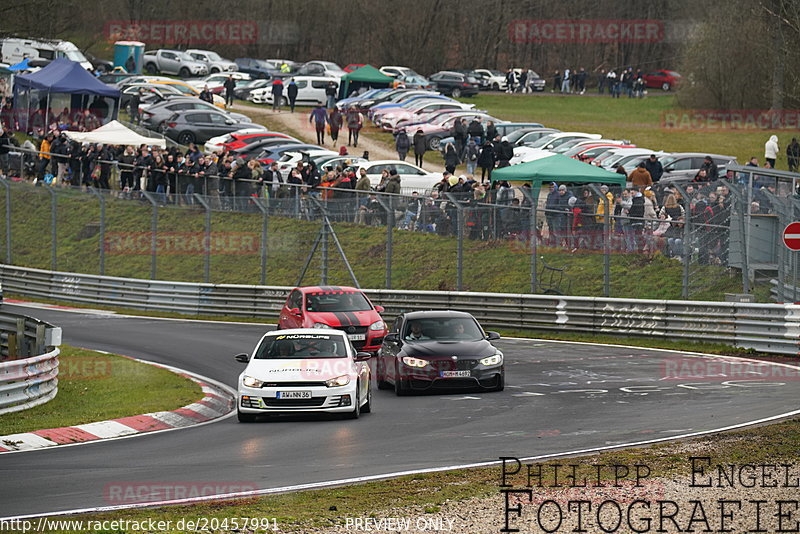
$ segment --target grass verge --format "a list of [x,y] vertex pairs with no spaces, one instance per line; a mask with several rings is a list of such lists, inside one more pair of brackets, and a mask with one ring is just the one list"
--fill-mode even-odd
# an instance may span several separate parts
[[46,404],[19,412],[0,416],[0,435],[17,433],[82,424],[151,412],[173,410],[194,402],[202,397],[202,391],[196,383],[165,369],[138,362],[128,358],[62,345],[59,360],[59,391],[55,398]]

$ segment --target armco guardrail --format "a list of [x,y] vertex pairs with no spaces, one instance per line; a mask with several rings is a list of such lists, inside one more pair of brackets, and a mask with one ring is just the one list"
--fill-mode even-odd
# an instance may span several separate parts
[[[784,304],[648,300],[518,294],[382,290],[364,290],[374,302],[385,307],[387,319],[406,311],[433,309],[452,309],[470,312],[486,326],[497,327],[713,341],[766,352],[800,355],[800,305]],[[189,314],[243,316],[275,320],[290,288],[278,286],[222,285],[131,279],[41,270],[0,264],[0,277],[7,293],[92,305],[108,305],[140,310],[174,312]]]
[[782,284],[779,280],[772,279],[770,280],[771,290],[770,290],[773,300],[785,302],[792,302],[796,304],[800,303],[800,287],[796,287],[785,283]]
[[0,314],[0,415],[23,410],[47,402],[56,396],[58,383],[58,347],[61,343],[61,329],[30,317],[12,314]]

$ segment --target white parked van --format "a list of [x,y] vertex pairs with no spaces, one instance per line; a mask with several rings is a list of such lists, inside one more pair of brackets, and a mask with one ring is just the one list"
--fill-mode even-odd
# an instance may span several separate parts
[[[325,89],[332,80],[337,86],[337,93],[340,80],[336,78],[312,76],[294,76],[293,78],[298,88],[298,93],[296,101],[296,105],[315,105],[319,104],[324,105],[327,101]],[[270,85],[263,88],[252,91],[248,99],[255,103],[272,104],[273,100],[272,90],[272,86]],[[283,98],[283,105],[288,105],[287,90],[290,78],[284,79]]]
[[92,64],[74,44],[68,41],[24,39],[18,38],[5,38],[0,43],[0,49],[2,53],[2,62],[12,65],[20,62],[27,58],[53,60],[57,58],[65,58],[79,63],[88,70],[92,70]]

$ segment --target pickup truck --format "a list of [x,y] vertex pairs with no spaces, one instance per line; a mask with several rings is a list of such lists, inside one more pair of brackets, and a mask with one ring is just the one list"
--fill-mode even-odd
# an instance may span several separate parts
[[210,74],[222,72],[234,72],[238,70],[237,65],[232,61],[223,58],[213,51],[194,49],[188,49],[187,52],[190,55],[196,60],[207,64]]
[[185,52],[176,50],[159,49],[159,50],[145,52],[143,59],[143,63],[145,72],[155,75],[161,73],[166,74],[177,75],[183,78],[187,78],[195,76],[203,76],[208,74],[208,68],[207,64],[196,60],[189,54]]

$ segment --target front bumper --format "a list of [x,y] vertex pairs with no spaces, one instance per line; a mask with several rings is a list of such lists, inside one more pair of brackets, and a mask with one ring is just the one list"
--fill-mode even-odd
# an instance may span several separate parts
[[411,389],[421,391],[431,389],[472,389],[476,388],[491,389],[498,387],[502,382],[505,368],[501,365],[489,367],[478,366],[469,370],[469,376],[446,378],[442,376],[443,371],[433,368],[429,365],[424,368],[411,367],[401,363],[399,369],[402,378],[407,381]]
[[[249,388],[240,384],[237,399],[239,411],[243,413],[254,414],[281,413],[313,412],[332,413],[352,413],[356,396],[356,381],[351,381],[349,385],[337,387],[289,385],[278,387]],[[311,391],[311,399],[279,399],[276,393],[288,391]]]

